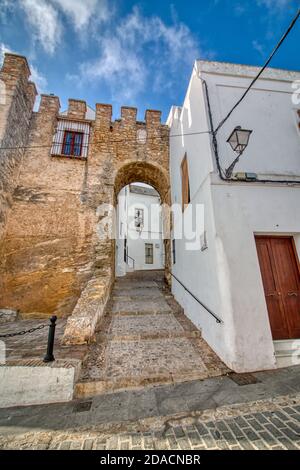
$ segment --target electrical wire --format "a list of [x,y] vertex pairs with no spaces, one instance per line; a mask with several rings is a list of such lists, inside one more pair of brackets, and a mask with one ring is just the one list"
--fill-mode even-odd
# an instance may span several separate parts
[[[300,15],[300,10],[299,8],[296,15],[293,19],[288,28],[281,38],[277,44],[269,57],[259,72],[254,79],[253,79],[248,87],[241,97],[225,117],[218,125],[215,130],[194,132],[190,133],[173,134],[173,135],[166,136],[168,139],[172,137],[178,137],[198,135],[205,134],[211,134],[215,137],[217,133],[244,99],[249,92],[252,87],[262,74],[267,67],[278,50],[288,35],[295,25]],[[3,147],[0,147],[0,150],[16,150],[23,149],[21,150],[44,148],[51,148],[55,143],[55,142],[50,145],[32,146]],[[129,139],[111,140],[107,143],[118,143],[134,141],[135,142],[137,141],[136,137],[135,139]],[[162,140],[163,136],[157,137],[148,137],[147,141],[157,139]],[[103,140],[101,141],[95,141],[89,144],[90,146],[94,145],[98,143],[103,143],[108,141]]]
[[251,82],[249,86],[238,101],[236,103],[225,117],[219,124],[214,131],[215,135],[218,132],[235,110],[240,104],[244,99],[250,90],[262,74],[267,67],[278,50],[288,35],[295,25],[300,15],[300,7],[297,13],[290,24],[288,28],[279,41],[273,50],[271,54],[259,72],[256,76]]
[[[174,137],[193,136],[198,135],[209,134],[212,132],[208,130],[206,131],[202,131],[186,133],[176,134],[164,136],[147,137],[145,144],[150,141],[157,140],[162,140],[165,138],[170,139],[168,138]],[[52,144],[31,146],[29,145],[20,146],[0,147],[0,150],[26,150],[33,149],[52,148],[53,145],[60,145],[60,142],[52,142]],[[113,144],[116,143],[129,143],[131,142],[138,143],[137,138],[127,139],[109,140],[96,140],[88,144],[87,147],[89,147],[101,143]]]

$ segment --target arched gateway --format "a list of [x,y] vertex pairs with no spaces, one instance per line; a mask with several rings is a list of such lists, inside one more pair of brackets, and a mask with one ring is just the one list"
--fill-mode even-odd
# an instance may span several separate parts
[[[64,341],[71,343],[81,343],[89,341],[93,334],[95,326],[103,311],[114,281],[114,254],[115,244],[109,235],[113,219],[111,209],[115,204],[117,193],[124,185],[134,181],[141,181],[153,185],[159,193],[163,202],[169,203],[170,197],[169,168],[169,131],[167,126],[161,124],[161,112],[147,109],[144,122],[136,121],[136,108],[121,107],[121,118],[112,122],[112,106],[98,103],[95,111],[88,108],[85,102],[71,99],[67,111],[61,114],[58,96],[42,95],[38,112],[33,112],[32,85],[28,81],[29,71],[26,58],[9,54],[5,58],[0,77],[7,85],[8,90],[22,86],[22,93],[27,96],[26,121],[28,128],[23,130],[28,138],[24,155],[16,155],[8,150],[7,161],[16,163],[6,187],[9,191],[5,215],[0,233],[0,308],[18,309],[25,318],[47,317],[51,314],[68,317]],[[10,92],[4,106],[5,116],[10,116],[10,110],[19,103],[17,94]],[[11,127],[9,121],[3,128],[3,143],[11,136]],[[166,272],[169,264],[169,242],[167,240]],[[15,77],[15,83],[11,80],[12,73]],[[13,148],[14,142],[7,140]]]

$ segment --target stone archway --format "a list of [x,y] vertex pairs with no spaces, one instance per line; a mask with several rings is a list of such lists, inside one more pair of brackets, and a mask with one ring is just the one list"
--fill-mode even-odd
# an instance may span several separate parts
[[116,206],[118,195],[121,189],[131,183],[138,182],[149,184],[159,193],[161,199],[163,211],[162,212],[164,232],[165,262],[165,278],[168,283],[170,283],[170,264],[171,260],[170,249],[170,238],[169,234],[170,230],[170,206],[171,202],[170,197],[170,188],[169,173],[156,165],[140,161],[127,163],[119,168],[115,176],[114,185],[114,203]]

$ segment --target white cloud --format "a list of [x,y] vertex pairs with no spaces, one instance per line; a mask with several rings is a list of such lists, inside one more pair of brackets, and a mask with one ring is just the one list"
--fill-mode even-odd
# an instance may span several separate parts
[[0,17],[1,23],[6,24],[7,22],[7,14],[8,12],[12,13],[14,9],[15,5],[11,0],[0,0]]
[[54,7],[46,0],[20,0],[20,7],[24,10],[28,24],[32,31],[34,42],[39,42],[46,52],[50,54],[53,54],[61,39],[62,33],[62,27],[58,13]]
[[5,53],[13,52],[12,51],[10,48],[10,47],[3,43],[0,43],[0,65],[2,66],[4,58]]
[[2,23],[9,22],[9,15],[14,11],[20,11],[23,15],[25,14],[26,25],[31,35],[33,44],[41,46],[48,54],[53,55],[62,41],[64,30],[65,32],[65,20],[69,21],[74,30],[82,36],[84,34],[89,35],[100,24],[108,21],[112,14],[113,8],[108,6],[108,0],[18,0],[14,1],[10,0],[0,0],[0,16]]
[[78,0],[52,0],[52,4],[56,6],[70,19],[74,26],[77,31],[82,31],[93,21],[98,22],[107,21],[109,18],[111,13],[108,7],[107,0],[84,0],[86,1]]
[[252,46],[254,50],[256,50],[263,58],[265,55],[265,51],[264,47],[259,41],[255,40],[252,41]]
[[110,33],[98,38],[100,52],[98,59],[80,64],[80,75],[76,78],[81,85],[87,81],[92,83],[101,78],[110,88],[113,99],[121,101],[133,99],[142,91],[148,88],[157,91],[162,91],[166,89],[171,89],[177,74],[181,72],[183,65],[192,68],[193,61],[198,58],[199,52],[197,42],[187,26],[178,22],[167,25],[158,16],[146,17],[141,14],[138,8],[134,8],[132,12],[121,21],[114,31],[110,31]]
[[36,66],[35,66],[31,63],[29,66],[31,71],[31,75],[30,80],[34,82],[37,88],[39,94],[40,93],[45,93],[47,90],[48,83],[46,78],[44,75],[40,73]]
[[279,9],[283,9],[291,5],[292,1],[293,0],[257,0],[258,5],[260,6],[264,6],[270,9],[274,9],[272,8]]

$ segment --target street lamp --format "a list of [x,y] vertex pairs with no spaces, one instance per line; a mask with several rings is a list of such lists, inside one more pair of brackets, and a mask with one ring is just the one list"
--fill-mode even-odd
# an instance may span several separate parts
[[248,145],[250,137],[252,130],[246,130],[241,128],[241,126],[237,126],[233,131],[229,137],[227,141],[230,145],[233,151],[239,155],[225,171],[226,178],[231,178],[233,170],[240,157],[243,153]]

